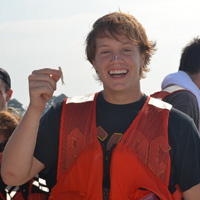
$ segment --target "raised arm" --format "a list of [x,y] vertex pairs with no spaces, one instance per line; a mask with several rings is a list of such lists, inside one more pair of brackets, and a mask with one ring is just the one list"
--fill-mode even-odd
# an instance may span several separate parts
[[1,168],[1,174],[4,181],[7,185],[21,185],[29,180],[36,174],[44,168],[44,165],[33,156],[35,147],[39,123],[43,109],[45,108],[46,104],[53,94],[56,89],[56,84],[62,74],[61,71],[52,69],[42,69],[33,71],[29,78],[29,87],[30,103],[26,112],[23,118],[9,140],[6,146],[3,154],[3,158]]

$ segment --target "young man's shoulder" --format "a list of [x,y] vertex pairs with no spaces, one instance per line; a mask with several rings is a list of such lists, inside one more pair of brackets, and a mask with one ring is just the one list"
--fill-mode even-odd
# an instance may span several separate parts
[[181,111],[173,107],[172,107],[169,114],[169,122],[174,123],[172,124],[177,124],[177,125],[179,124],[181,126],[190,126],[191,123],[194,123],[191,117],[188,116],[188,115]]

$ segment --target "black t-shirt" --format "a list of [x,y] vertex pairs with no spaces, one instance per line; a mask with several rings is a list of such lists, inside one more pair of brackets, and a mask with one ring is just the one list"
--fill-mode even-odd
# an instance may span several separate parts
[[[186,115],[173,108],[170,110],[169,117],[168,130],[169,144],[171,148],[170,152],[171,162],[171,168],[169,190],[173,193],[175,184],[178,184],[183,192],[200,182],[200,139],[193,120]],[[105,162],[106,157],[110,158],[113,147],[116,145],[114,144],[108,148],[107,143],[113,134],[118,133],[123,134],[131,124],[142,108],[147,98],[145,95],[138,101],[130,104],[122,105],[117,105],[106,102],[100,92],[97,97],[97,128],[101,127],[107,132],[108,136],[101,144],[104,151],[104,177],[109,177],[109,161]],[[52,107],[43,117],[40,124],[36,146],[35,152],[34,156],[46,166],[42,173],[48,173],[47,179],[47,183],[50,188],[56,184],[57,165],[58,155],[60,121],[62,109],[62,101]],[[109,187],[109,179],[104,178],[103,184],[105,187]]]
[[[5,197],[6,196],[6,192],[5,192],[6,185],[4,183],[0,175],[0,192]],[[0,198],[0,199],[2,199]],[[1,197],[1,196],[0,196]]]

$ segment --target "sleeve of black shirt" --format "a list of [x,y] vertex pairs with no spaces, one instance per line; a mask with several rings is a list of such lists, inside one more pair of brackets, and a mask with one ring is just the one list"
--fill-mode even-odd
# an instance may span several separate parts
[[196,127],[193,120],[185,114],[173,108],[170,113],[169,126],[168,125],[169,135],[169,143],[171,148],[170,152],[171,160],[171,169],[170,182],[174,184],[178,184],[183,192],[200,183],[200,138]]

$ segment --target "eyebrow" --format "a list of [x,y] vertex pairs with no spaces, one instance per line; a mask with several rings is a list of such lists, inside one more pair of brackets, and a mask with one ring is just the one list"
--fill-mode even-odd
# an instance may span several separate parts
[[[110,45],[104,44],[96,46],[96,48],[104,47],[108,47]],[[133,43],[129,42],[122,42],[123,45],[135,45]]]

